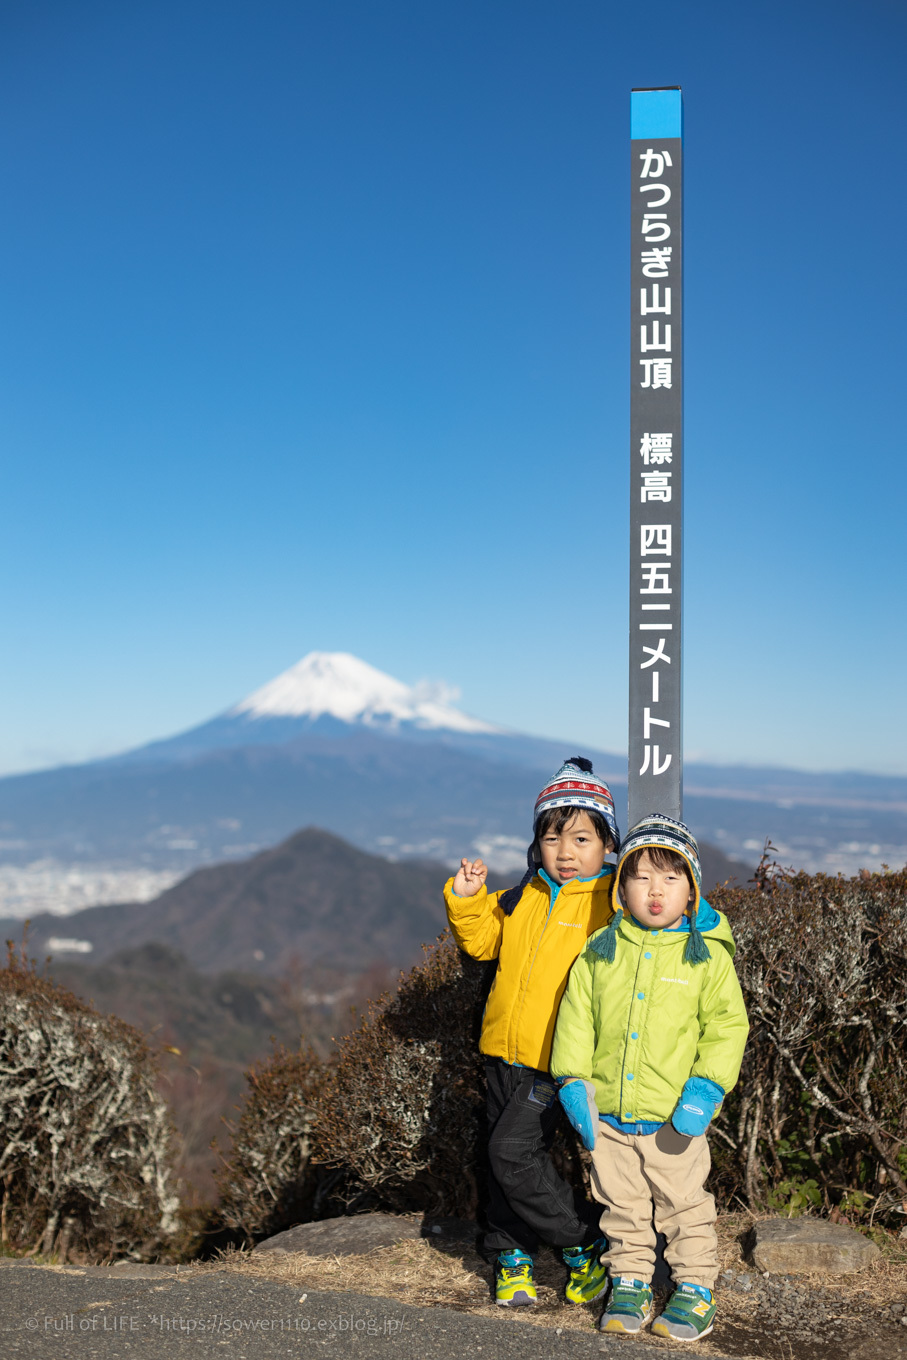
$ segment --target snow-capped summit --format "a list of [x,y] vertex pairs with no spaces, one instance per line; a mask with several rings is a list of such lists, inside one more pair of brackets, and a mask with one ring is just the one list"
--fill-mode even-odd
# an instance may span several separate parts
[[326,716],[348,723],[394,728],[407,723],[424,730],[443,729],[465,733],[495,733],[501,729],[464,714],[452,705],[458,694],[441,684],[424,684],[410,687],[348,653],[311,652],[290,668],[245,698],[224,716],[254,720],[272,718],[306,718],[313,721]]
[[[516,735],[464,713],[455,706],[458,693],[442,683],[421,683],[411,687],[348,653],[312,652],[286,671],[212,719],[179,734],[105,760],[102,765],[195,761],[217,751],[270,747],[274,750],[314,737],[331,740],[361,735],[443,743],[485,750],[487,743],[513,745]],[[538,739],[527,739],[534,748]]]

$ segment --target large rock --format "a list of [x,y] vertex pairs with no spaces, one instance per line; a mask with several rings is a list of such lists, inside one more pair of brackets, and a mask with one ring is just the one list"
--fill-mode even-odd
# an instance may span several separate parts
[[379,1247],[390,1246],[402,1241],[420,1238],[424,1234],[420,1220],[378,1213],[340,1217],[297,1225],[256,1245],[255,1252],[297,1252],[312,1256],[361,1255]]
[[818,1272],[837,1274],[857,1271],[868,1265],[880,1255],[879,1249],[874,1243],[851,1228],[819,1219],[806,1217],[796,1219],[776,1218],[757,1223],[752,1231],[747,1245],[749,1257],[760,1271],[775,1274],[795,1274]]

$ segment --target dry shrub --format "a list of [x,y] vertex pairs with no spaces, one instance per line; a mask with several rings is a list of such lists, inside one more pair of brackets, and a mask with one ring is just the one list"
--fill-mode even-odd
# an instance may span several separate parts
[[[474,1218],[481,1200],[485,1142],[483,1061],[477,1050],[481,1016],[495,965],[478,963],[458,951],[446,931],[435,946],[425,949],[425,961],[403,976],[397,994],[372,1003],[360,1028],[340,1041],[330,1064],[322,1065],[309,1047],[293,1053],[280,1048],[247,1075],[249,1086],[233,1136],[233,1148],[217,1180],[222,1195],[218,1222],[236,1238],[253,1242],[298,1222],[351,1204]],[[567,1123],[552,1152],[562,1171],[582,1189],[584,1171]]]
[[727,1197],[741,1188],[749,1204],[802,1208],[837,1205],[857,1219],[866,1205],[878,1221],[894,1209],[907,1210],[907,1024],[907,871],[834,878],[782,871],[763,858],[755,891],[720,889],[713,899],[729,916],[738,946],[736,962],[752,1026],[740,1080],[716,1123],[711,1140],[719,1178]]
[[[474,1218],[484,1195],[481,1185],[485,1171],[484,1072],[478,1042],[482,1014],[495,965],[476,962],[458,950],[446,931],[435,946],[426,949],[425,961],[404,976],[397,994],[372,1007],[362,1027],[342,1041],[319,1105],[316,1136],[320,1156],[331,1165],[346,1167],[375,1203],[398,1212],[419,1211],[433,1214]],[[565,1122],[554,1151],[562,1170],[582,1181],[582,1172],[572,1136]]]
[[140,1032],[113,1016],[105,1017],[44,976],[10,945],[7,966],[0,970],[0,1175],[3,1187],[0,1233],[4,1246],[93,1259],[125,1254],[146,1257],[163,1253],[177,1228],[178,1201],[173,1182],[173,1132],[167,1108],[156,1089],[157,1066]]
[[[750,1206],[790,1212],[823,1206],[855,1222],[873,1220],[901,1227],[907,1204],[907,926],[907,873],[862,874],[852,880],[783,872],[765,859],[753,889],[721,889],[712,900],[729,915],[738,945],[737,966],[752,1026],[741,1077],[711,1132],[717,1194],[725,1207],[742,1195]],[[320,1157],[351,1170],[359,1183],[390,1209],[475,1216],[484,1167],[483,1078],[476,1048],[489,974],[444,938],[404,980],[397,995],[373,1009],[360,1029],[343,1042],[320,1105],[316,1133]],[[584,1159],[566,1126],[556,1137],[551,1153],[563,1175],[580,1191],[585,1183]]]
[[311,1216],[316,1183],[310,1172],[314,1100],[324,1080],[324,1067],[308,1045],[292,1051],[276,1044],[270,1057],[255,1065],[247,1074],[248,1085],[237,1125],[228,1125],[233,1136],[232,1150],[217,1177],[221,1198],[219,1217],[223,1226],[246,1241],[262,1239]]
[[[783,872],[764,861],[754,889],[719,889],[712,899],[729,916],[738,946],[737,965],[752,1027],[740,1078],[711,1132],[715,1191],[724,1208],[743,1197],[750,1207],[789,1212],[822,1207],[850,1220],[901,1226],[907,1198],[907,870],[848,879]],[[276,1212],[285,1194],[318,1207],[310,1188],[299,1191],[312,1137],[315,1148],[307,1174],[318,1161],[343,1177],[348,1203],[473,1218],[482,1200],[485,1165],[484,1080],[477,1042],[493,965],[477,963],[459,952],[445,933],[419,966],[403,977],[397,994],[373,1004],[360,1028],[341,1041],[334,1059],[314,1083],[307,1067],[299,1162],[284,1151],[275,1110],[291,1108],[292,1072],[272,1102],[256,1099],[243,1117],[261,1169],[250,1173],[250,1197],[269,1195]],[[578,1191],[584,1191],[586,1158],[564,1122],[551,1151],[557,1166]],[[251,1237],[265,1220],[247,1212],[241,1193],[230,1211]],[[282,1209],[281,1226],[293,1219]]]
[[373,1006],[359,1029],[342,1040],[319,1106],[316,1136],[320,1155],[329,1165],[349,1167],[358,1182],[387,1207],[401,1212],[417,1209],[439,1214],[474,1216],[477,1200],[478,1142],[483,1101],[482,1067],[477,1048],[479,1022],[489,984],[489,967],[460,954],[445,931],[438,944],[426,951],[425,961],[404,976],[396,995]]

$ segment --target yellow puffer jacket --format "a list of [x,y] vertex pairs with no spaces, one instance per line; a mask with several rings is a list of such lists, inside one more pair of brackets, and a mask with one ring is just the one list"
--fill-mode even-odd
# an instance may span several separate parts
[[572,966],[593,933],[603,927],[611,917],[610,890],[614,867],[606,865],[603,875],[591,880],[573,880],[554,890],[538,874],[532,879],[510,917],[499,906],[500,893],[488,894],[484,886],[472,897],[458,897],[453,891],[453,877],[444,888],[448,918],[458,946],[478,960],[498,959],[498,966],[485,1010],[479,1048],[483,1054],[548,1072],[557,1012]]

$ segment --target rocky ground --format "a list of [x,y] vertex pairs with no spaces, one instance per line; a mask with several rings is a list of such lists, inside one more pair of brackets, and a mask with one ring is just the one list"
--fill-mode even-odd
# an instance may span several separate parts
[[[753,1220],[728,1216],[720,1220],[722,1270],[717,1287],[719,1310],[714,1332],[695,1349],[704,1356],[762,1357],[783,1360],[907,1360],[907,1251],[893,1244],[864,1269],[847,1275],[824,1271],[798,1275],[763,1273],[745,1260],[741,1248]],[[218,1263],[218,1268],[317,1289],[344,1288],[397,1299],[411,1306],[453,1308],[489,1318],[504,1313],[494,1305],[492,1271],[475,1250],[475,1225],[448,1221],[426,1225],[420,1220],[372,1216],[306,1225],[271,1241],[277,1249],[235,1254]],[[579,1308],[564,1303],[565,1268],[553,1251],[543,1251],[535,1264],[540,1297],[537,1308],[520,1310],[514,1322],[558,1329],[561,1335],[595,1331],[602,1304]],[[661,1341],[645,1332],[640,1341],[665,1350],[686,1349],[683,1345]],[[666,1281],[655,1293],[662,1304],[670,1288]],[[620,1344],[632,1347],[639,1344],[629,1337]]]

